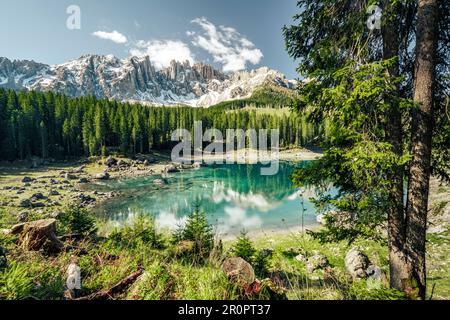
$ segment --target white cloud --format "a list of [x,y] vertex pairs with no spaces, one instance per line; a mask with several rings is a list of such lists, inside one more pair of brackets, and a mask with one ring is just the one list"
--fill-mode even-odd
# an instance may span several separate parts
[[224,201],[235,205],[241,208],[256,208],[261,211],[267,211],[278,206],[281,202],[269,200],[262,194],[254,194],[253,192],[247,193],[240,193],[231,189],[225,189],[223,184],[214,184],[212,199],[215,203],[220,203]]
[[172,60],[176,60],[181,62],[188,61],[192,64],[194,61],[194,57],[188,45],[181,41],[167,40],[152,40],[148,41],[140,40],[136,42],[130,50],[131,55],[139,56],[148,55],[150,59],[156,68],[162,68],[168,66]]
[[228,206],[224,208],[225,213],[224,217],[219,219],[218,230],[219,233],[227,233],[233,230],[238,231],[256,229],[262,227],[262,220],[259,216],[255,215],[249,216],[244,208],[236,207],[228,207]]
[[262,52],[250,41],[239,33],[236,29],[230,27],[220,26],[218,27],[209,21],[204,17],[192,20],[192,22],[198,25],[203,29],[203,33],[200,35],[189,30],[186,34],[192,38],[192,44],[205,50],[213,56],[215,62],[222,63],[224,72],[241,70],[246,68],[247,63],[256,64],[260,62],[263,56]]
[[115,30],[111,32],[101,31],[96,31],[92,33],[92,35],[102,39],[110,40],[114,42],[119,44],[123,44],[127,42],[127,40],[126,36]]
[[156,217],[155,222],[156,226],[160,229],[167,229],[171,231],[174,231],[183,226],[186,224],[187,218],[186,216],[180,217],[182,218],[177,218],[175,214],[167,212],[162,212]]

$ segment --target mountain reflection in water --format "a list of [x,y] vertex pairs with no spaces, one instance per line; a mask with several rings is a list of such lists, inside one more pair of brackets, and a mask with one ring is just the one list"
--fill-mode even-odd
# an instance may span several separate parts
[[[131,218],[137,214],[154,215],[158,226],[172,230],[185,223],[187,215],[198,206],[207,214],[208,219],[215,227],[217,232],[222,235],[234,235],[245,229],[250,232],[255,231],[277,230],[300,226],[302,222],[301,209],[302,198],[305,209],[304,224],[309,225],[315,224],[315,209],[308,199],[313,196],[314,190],[308,190],[301,195],[293,186],[289,178],[295,168],[306,163],[280,162],[280,168],[278,174],[271,176],[264,176],[260,174],[261,164],[229,164],[204,166],[197,170],[191,170],[162,176],[140,177],[114,181],[110,181],[92,186],[99,191],[120,191],[122,196],[107,201],[96,209],[97,213],[103,216],[107,219],[121,223]],[[164,180],[164,185],[153,183],[157,179]]]

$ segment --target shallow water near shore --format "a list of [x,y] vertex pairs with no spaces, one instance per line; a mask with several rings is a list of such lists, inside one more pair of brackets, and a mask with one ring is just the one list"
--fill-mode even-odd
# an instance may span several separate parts
[[214,226],[217,233],[222,236],[233,236],[238,234],[243,230],[253,233],[298,229],[302,227],[312,227],[317,225],[314,206],[308,199],[313,195],[314,190],[308,190],[301,193],[295,189],[289,178],[295,168],[306,164],[308,162],[289,162],[285,161],[280,163],[278,174],[271,176],[265,176],[261,175],[262,164],[238,164],[206,165],[194,170],[186,170],[182,172],[170,174],[115,180],[93,184],[89,187],[102,192],[113,191],[120,191],[121,196],[108,200],[95,208],[95,212],[105,220],[121,223],[139,214],[154,215],[158,227],[173,230],[184,223],[188,214],[198,207],[205,212],[210,223]]

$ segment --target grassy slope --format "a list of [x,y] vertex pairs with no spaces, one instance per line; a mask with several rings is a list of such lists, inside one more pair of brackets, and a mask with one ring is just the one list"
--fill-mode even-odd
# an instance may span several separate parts
[[258,108],[288,108],[292,106],[293,99],[297,96],[294,90],[289,89],[266,84],[256,89],[249,98],[235,100],[222,102],[216,105],[209,107],[215,109],[237,109],[244,108],[250,106]]
[[[220,269],[218,264],[209,261],[203,265],[195,265],[189,262],[173,258],[171,254],[173,248],[167,241],[165,249],[152,249],[148,243],[140,242],[119,245],[111,240],[105,239],[93,242],[87,241],[78,245],[88,249],[89,253],[77,259],[82,273],[83,295],[108,288],[136,270],[139,263],[143,265],[146,274],[129,289],[128,293],[116,298],[129,299],[240,299],[239,295]],[[274,248],[274,254],[267,264],[269,272],[278,272],[285,277],[288,289],[287,294],[288,299],[385,299],[400,298],[398,294],[385,290],[368,290],[365,280],[353,282],[344,267],[344,257],[349,248],[347,243],[328,244],[323,245],[307,236],[295,235],[283,235],[274,239],[260,238],[255,241],[256,248]],[[2,236],[1,245],[7,248],[10,266],[17,264],[19,271],[13,275],[4,273],[3,278],[9,278],[10,286],[7,298],[18,298],[32,295],[41,299],[61,299],[66,277],[65,271],[71,260],[73,253],[63,253],[55,257],[48,257],[40,252],[26,252],[14,244],[12,238]],[[429,249],[429,286],[430,290],[434,287],[434,299],[450,299],[449,263],[450,247],[449,233],[430,238]],[[310,273],[306,272],[305,263],[295,260],[294,256],[286,255],[285,250],[292,248],[302,248],[308,255],[316,251],[327,256],[333,268],[332,274],[320,270]],[[383,268],[384,273],[388,271],[387,251],[385,246],[368,241],[360,241],[355,244],[361,246],[367,253],[372,261]],[[229,248],[234,242],[226,242],[224,248]],[[387,285],[386,279],[383,285]]]

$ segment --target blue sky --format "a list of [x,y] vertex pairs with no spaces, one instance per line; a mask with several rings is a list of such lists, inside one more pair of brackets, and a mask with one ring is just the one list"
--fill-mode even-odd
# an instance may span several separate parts
[[[202,61],[208,62],[225,71],[231,71],[266,66],[282,71],[290,78],[296,78],[295,63],[285,52],[281,29],[284,25],[292,22],[292,16],[297,12],[296,0],[133,0],[126,1],[108,0],[47,0],[43,1],[23,0],[6,1],[1,0],[0,25],[0,55],[13,59],[32,59],[39,62],[54,64],[61,63],[88,53],[105,54],[112,54],[120,58],[124,58],[133,54],[149,54],[156,66],[164,66],[173,56],[179,60]],[[77,5],[81,10],[80,29],[71,30],[66,27],[66,22],[69,16],[66,12],[69,5]]]

